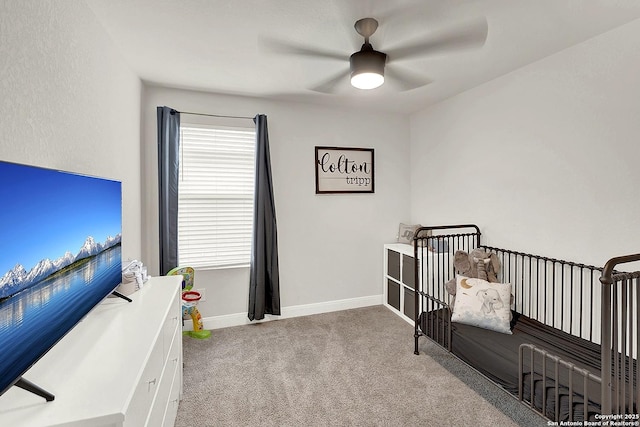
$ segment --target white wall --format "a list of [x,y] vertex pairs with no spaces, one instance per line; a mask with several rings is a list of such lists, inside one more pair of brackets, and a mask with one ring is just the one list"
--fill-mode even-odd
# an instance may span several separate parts
[[599,265],[612,256],[640,252],[640,169],[637,162],[640,157],[640,86],[637,79],[640,66],[640,19],[537,62],[411,116],[411,209],[413,221],[434,224],[477,223],[484,233],[486,243],[518,250]]
[[121,180],[123,184],[123,257],[137,258],[141,255],[140,212],[140,80],[125,64],[86,4],[79,0],[58,1],[28,0],[26,1],[0,1],[0,159]]
[[[145,85],[143,92],[144,148],[144,259],[154,274],[158,272],[157,170],[156,107],[166,105],[182,111],[252,117],[261,112],[268,116],[269,134],[278,229],[281,299],[282,308],[382,295],[382,245],[395,239],[399,222],[407,220],[409,215],[408,118],[393,114],[376,114],[307,105],[202,93]],[[375,148],[375,194],[343,195],[315,195],[314,147],[319,145]],[[243,313],[247,311],[249,275],[247,269],[196,271],[196,288],[206,287],[207,302],[199,304],[199,308],[204,317]],[[193,117],[182,115],[183,123]]]

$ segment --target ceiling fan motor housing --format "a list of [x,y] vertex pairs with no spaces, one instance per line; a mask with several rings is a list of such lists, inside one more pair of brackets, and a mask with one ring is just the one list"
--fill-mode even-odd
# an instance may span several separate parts
[[387,56],[386,54],[372,49],[373,48],[367,49],[363,45],[363,49],[355,53],[350,56],[350,64],[351,76],[352,80],[356,76],[365,73],[370,73],[377,74],[384,77],[384,69]]

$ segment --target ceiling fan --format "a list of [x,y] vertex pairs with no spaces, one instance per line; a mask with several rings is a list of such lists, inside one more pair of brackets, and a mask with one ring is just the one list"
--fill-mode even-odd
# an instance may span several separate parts
[[334,93],[342,80],[349,76],[351,85],[357,88],[366,90],[380,87],[385,81],[386,76],[399,86],[401,91],[411,90],[431,83],[429,79],[399,68],[394,64],[400,60],[415,58],[431,54],[438,54],[484,46],[487,37],[488,27],[486,18],[476,19],[459,26],[435,33],[430,36],[396,48],[387,49],[386,52],[375,50],[370,42],[370,37],[375,33],[379,24],[375,18],[367,17],[356,21],[354,27],[357,33],[364,38],[364,43],[360,50],[348,56],[344,54],[318,49],[309,48],[287,42],[271,40],[266,45],[273,50],[282,53],[345,61],[349,60],[349,68],[309,89],[317,92],[328,93]]

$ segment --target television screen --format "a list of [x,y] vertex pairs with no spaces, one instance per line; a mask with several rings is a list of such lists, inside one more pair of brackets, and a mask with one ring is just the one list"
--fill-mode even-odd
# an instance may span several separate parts
[[120,182],[42,168],[0,161],[0,294],[0,394],[6,392],[28,369],[69,331],[96,305],[112,292],[121,282],[121,255],[122,203]]

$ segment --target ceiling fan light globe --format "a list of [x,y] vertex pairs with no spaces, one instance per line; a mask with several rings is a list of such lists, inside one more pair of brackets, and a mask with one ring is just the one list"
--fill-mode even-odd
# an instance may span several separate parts
[[352,75],[351,80],[352,86],[361,89],[367,90],[376,88],[380,86],[384,83],[384,76],[380,74],[372,72],[363,72],[363,73]]

